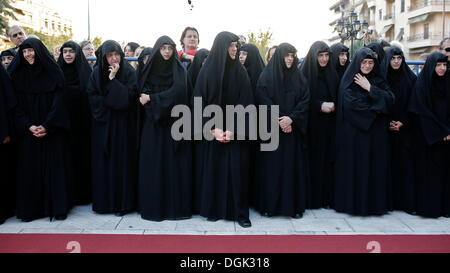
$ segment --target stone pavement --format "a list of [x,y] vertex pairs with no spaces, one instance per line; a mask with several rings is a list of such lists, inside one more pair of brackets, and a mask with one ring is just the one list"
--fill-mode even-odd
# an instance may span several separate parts
[[307,211],[302,219],[294,219],[283,217],[266,218],[251,209],[250,216],[253,226],[248,229],[241,228],[237,223],[229,221],[208,222],[205,218],[196,215],[191,219],[179,221],[152,222],[141,219],[139,213],[133,213],[120,218],[113,215],[100,215],[93,212],[90,206],[75,207],[65,221],[56,221],[50,222],[48,218],[37,220],[30,223],[23,223],[16,218],[8,219],[5,224],[0,225],[0,233],[7,234],[114,234],[153,235],[157,234],[164,235],[450,235],[450,218],[428,219],[396,211],[382,217],[356,217],[324,209]]

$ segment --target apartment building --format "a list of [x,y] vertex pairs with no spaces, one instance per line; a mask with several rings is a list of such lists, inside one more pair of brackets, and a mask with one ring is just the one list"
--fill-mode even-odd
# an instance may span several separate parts
[[11,25],[19,25],[23,27],[27,27],[48,35],[60,36],[61,35],[72,35],[72,20],[62,16],[55,10],[44,5],[43,1],[35,0],[16,0],[10,4],[13,8],[13,12],[18,20],[10,18],[8,22]]
[[[450,36],[450,0],[345,0],[336,2],[330,9],[335,13],[334,21],[329,24],[334,27],[340,18],[342,10],[349,11],[353,11],[358,14],[361,21],[367,21],[372,28],[375,29],[380,39],[383,39],[389,42],[398,41],[404,46],[405,53],[409,59],[416,60],[421,54],[432,52],[439,49],[439,44],[442,39]],[[341,40],[335,31],[335,36],[329,39],[332,42],[338,42]]]

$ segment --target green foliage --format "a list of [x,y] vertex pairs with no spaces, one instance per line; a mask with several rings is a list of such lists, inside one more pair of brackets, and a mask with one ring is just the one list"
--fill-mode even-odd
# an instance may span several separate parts
[[101,37],[95,37],[92,41],[93,45],[94,43],[95,48],[99,48],[103,43],[103,41]]
[[273,40],[273,34],[270,30],[270,29],[265,32],[264,33],[261,29],[258,34],[253,33],[255,32],[250,32],[248,35],[248,42],[257,46],[262,57],[265,62],[265,57],[271,46],[271,44]]
[[56,36],[48,35],[32,29],[30,28],[24,27],[25,32],[28,36],[32,34],[37,36],[49,50],[49,51],[53,53],[54,52],[54,48],[59,45],[60,46],[66,42],[72,40],[74,36],[70,35],[66,35]]
[[8,23],[8,18],[13,18],[11,19],[17,20],[13,12],[13,8],[10,4],[15,1],[13,0],[0,0],[0,34],[6,35],[7,34],[7,30],[9,26]]

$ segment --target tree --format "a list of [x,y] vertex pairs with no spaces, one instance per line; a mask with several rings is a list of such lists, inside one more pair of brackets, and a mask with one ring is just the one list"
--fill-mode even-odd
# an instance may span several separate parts
[[248,42],[257,46],[262,57],[265,62],[265,57],[270,48],[271,44],[273,40],[273,34],[270,30],[270,29],[263,33],[261,29],[257,35],[251,31],[248,35]]
[[103,41],[101,37],[95,37],[92,41],[93,45],[94,43],[95,48],[99,48],[103,43]]
[[30,28],[26,27],[24,27],[25,32],[29,35],[33,34],[36,35],[49,50],[49,51],[53,53],[55,47],[59,45],[60,46],[62,45],[66,42],[72,40],[73,35],[66,35],[54,36],[45,34]]
[[0,34],[6,34],[8,27],[8,22],[9,18],[11,18],[15,20],[17,20],[14,13],[11,11],[15,8],[13,8],[10,3],[14,2],[14,0],[0,0]]

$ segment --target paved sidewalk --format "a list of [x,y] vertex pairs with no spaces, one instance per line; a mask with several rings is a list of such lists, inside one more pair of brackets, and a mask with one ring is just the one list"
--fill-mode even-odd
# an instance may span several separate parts
[[294,219],[282,217],[265,218],[251,209],[250,216],[253,227],[248,229],[241,228],[237,223],[229,221],[208,222],[205,218],[196,215],[191,219],[179,221],[150,222],[142,219],[138,213],[129,214],[123,217],[117,217],[113,215],[102,215],[96,214],[91,210],[91,206],[83,206],[74,208],[66,220],[50,222],[48,218],[42,219],[29,223],[23,223],[16,218],[8,219],[5,224],[0,225],[0,233],[8,234],[133,234],[152,235],[156,234],[167,235],[450,235],[450,218],[428,219],[407,214],[403,212],[394,212],[381,217],[358,217],[337,213],[333,210],[308,210],[302,219]]

